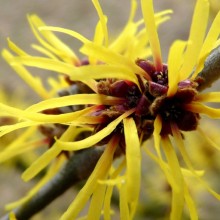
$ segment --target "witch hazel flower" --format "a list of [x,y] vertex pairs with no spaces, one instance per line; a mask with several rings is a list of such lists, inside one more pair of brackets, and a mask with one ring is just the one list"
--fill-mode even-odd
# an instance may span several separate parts
[[[154,13],[153,0],[141,0],[142,19],[134,21],[137,4],[136,0],[131,0],[131,12],[126,26],[115,40],[111,42],[108,35],[107,18],[97,0],[92,0],[99,17],[94,36],[92,41],[74,31],[45,25],[35,14],[28,17],[33,32],[41,45],[34,46],[43,56],[31,56],[25,52],[9,40],[9,46],[13,54],[7,50],[3,50],[3,56],[15,70],[43,100],[23,110],[0,103],[0,116],[17,117],[17,123],[0,127],[1,136],[22,128],[27,130],[33,127],[46,138],[46,144],[49,148],[24,171],[22,178],[26,181],[30,180],[46,167],[63,155],[59,168],[68,159],[68,155],[79,150],[104,146],[104,152],[98,161],[94,170],[67,210],[62,216],[61,220],[76,219],[89,200],[90,204],[86,219],[98,219],[103,215],[105,219],[111,219],[112,215],[111,199],[114,189],[118,189],[120,215],[120,219],[134,219],[139,200],[141,181],[141,153],[142,149],[159,167],[163,172],[172,191],[172,197],[170,219],[182,219],[183,211],[186,205],[191,219],[199,219],[195,203],[190,193],[190,186],[187,180],[188,176],[194,177],[214,196],[219,199],[220,195],[210,188],[202,177],[203,171],[196,170],[191,161],[190,148],[197,143],[192,142],[190,147],[185,144],[188,132],[200,131],[202,137],[202,115],[215,119],[220,118],[220,110],[203,104],[207,102],[220,102],[219,92],[201,93],[201,87],[206,84],[207,77],[201,74],[207,57],[219,44],[219,30],[220,14],[218,14],[207,32],[207,27],[209,11],[209,0],[197,0],[188,41],[176,40],[170,47],[167,64],[162,62],[160,43],[157,31],[158,26],[169,18],[170,10]],[[58,79],[49,78],[48,82],[51,87],[50,91],[44,88],[41,80],[31,75],[26,66],[34,67],[52,71],[59,75]],[[82,45],[79,52],[84,55],[85,59],[80,59],[72,50],[55,36],[52,32],[59,32],[67,34],[80,41]],[[19,205],[27,201],[39,190],[39,186],[25,199],[15,204]],[[9,145],[0,155],[0,161],[3,154],[10,157],[11,149]],[[13,148],[21,153],[22,143]],[[149,146],[147,141],[152,137],[155,145]],[[115,165],[114,160],[120,157],[120,163]],[[51,176],[47,176],[44,183],[50,180]],[[53,176],[58,169],[53,169]],[[55,91],[59,96],[55,98]]]

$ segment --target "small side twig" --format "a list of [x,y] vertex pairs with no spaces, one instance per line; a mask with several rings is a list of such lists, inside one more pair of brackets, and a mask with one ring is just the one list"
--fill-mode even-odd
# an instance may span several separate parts
[[[72,186],[81,181],[87,179],[92,172],[98,160],[104,151],[104,147],[93,147],[95,148],[90,148],[82,151],[75,154],[70,158],[66,164],[56,176],[52,179],[34,196],[28,201],[24,204],[13,211],[15,214],[17,220],[25,220],[30,219],[33,215],[37,213],[43,209]],[[9,220],[9,216],[7,215],[0,219],[1,220]]]

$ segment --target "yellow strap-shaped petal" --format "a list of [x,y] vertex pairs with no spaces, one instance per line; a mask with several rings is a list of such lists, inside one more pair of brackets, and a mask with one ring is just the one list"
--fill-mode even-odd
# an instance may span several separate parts
[[[139,57],[143,57],[147,58],[152,55],[152,52],[149,46],[149,41],[145,26],[144,28],[139,27],[143,24],[144,20],[142,19],[134,23],[131,19],[131,22],[127,24],[127,25],[123,31],[123,35],[119,35],[118,42],[117,40],[118,45],[121,49],[120,50],[126,57],[130,57],[131,59],[136,60],[138,56]],[[163,23],[171,17],[167,16],[169,14],[173,12],[170,10],[166,10],[155,14],[155,18],[156,26],[158,26]],[[126,42],[131,42],[128,46]],[[120,38],[123,37],[125,38]]]
[[74,121],[74,119],[76,119],[83,114],[85,114],[91,112],[91,106],[90,108],[86,108],[82,110],[70,113],[63,114],[57,115],[49,115],[40,113],[36,113],[24,110],[20,110],[20,109],[8,106],[1,103],[0,104],[0,111],[10,116],[26,120],[30,120],[34,122],[49,123],[66,123]]
[[220,32],[219,28],[220,24],[220,12],[219,12],[212,23],[212,24],[208,33],[206,37],[199,55],[199,58],[197,62],[198,63],[195,71],[193,74],[192,78],[194,79],[197,75],[202,69],[204,65],[205,60],[215,45],[219,36]]
[[0,126],[0,137],[4,136],[5,135],[18,129],[29,127],[35,127],[39,125],[43,124],[45,123],[36,122],[28,121],[24,121],[26,122],[21,122],[14,124],[10,125]]
[[137,78],[133,71],[127,66],[128,67],[117,65],[96,65],[92,66],[83,66],[76,68],[72,69],[72,70],[69,74],[71,80],[79,80],[79,81],[83,80],[94,79],[113,78],[119,79],[132,81],[133,82],[137,85],[139,85]]
[[[29,16],[27,17],[31,28],[33,33],[34,34],[36,38],[43,47],[47,50],[58,56],[60,56],[60,51],[59,51],[51,45],[44,39],[42,37],[39,33],[38,27],[34,24],[32,20],[33,16]],[[34,16],[35,18],[35,15]]]
[[181,220],[182,218],[182,214],[184,206],[184,181],[180,166],[178,160],[177,156],[170,141],[168,137],[163,137],[162,139],[163,149],[165,153],[168,163],[169,167],[178,187],[178,189],[177,191],[175,186],[173,189],[172,185],[172,202],[171,215],[170,219],[173,220]]
[[155,66],[157,71],[162,71],[162,62],[160,44],[159,39],[156,27],[154,11],[153,6],[153,1],[151,0],[141,0],[141,6],[144,19],[148,36],[150,43],[154,61]]
[[[107,65],[103,64],[97,65],[89,65],[85,66],[75,67],[74,66],[60,61],[48,59],[49,58],[35,57],[18,57],[10,60],[12,65],[14,65],[16,69],[18,65],[22,64],[24,65],[31,66],[35,67],[49,70],[54,71],[57,73],[62,73],[66,74],[71,77],[69,78],[72,80],[81,81],[91,79],[114,78],[128,80],[133,82],[138,85],[138,81],[134,71],[133,73],[132,69],[128,66],[123,65]],[[139,70],[138,66],[134,65],[138,68],[134,68]],[[142,71],[141,70],[140,74],[144,72]]]
[[41,80],[38,78],[31,75],[29,71],[20,64],[18,64],[15,66],[11,65],[11,59],[15,58],[14,57],[9,51],[5,50],[3,50],[2,53],[3,58],[8,62],[15,71],[21,78],[22,79],[30,86],[30,88],[34,90],[36,94],[38,94],[41,98],[45,99],[49,98],[48,92],[44,87]]
[[215,143],[216,139],[216,136],[215,138],[213,134],[213,138],[209,137],[206,133],[207,132],[204,132],[199,126],[197,129],[201,136],[201,137],[205,139],[209,145],[213,147],[219,151],[220,151],[220,147],[219,144]]
[[113,155],[117,146],[118,142],[117,138],[112,138],[110,142],[108,144],[103,154],[99,160],[94,170],[87,181],[83,188],[80,191],[71,204],[68,208],[66,212],[62,215],[61,220],[65,220],[76,219],[76,218],[85,205],[96,188],[97,186],[97,182],[100,178],[101,179],[107,175],[112,163],[113,157]]
[[100,21],[99,21],[96,26],[94,37],[93,42],[98,43],[96,44],[102,45],[104,40],[104,36],[102,26]]
[[125,118],[123,121],[124,125],[124,129],[126,146],[126,161],[127,165],[126,176],[127,199],[131,209],[130,211],[132,216],[134,214],[136,209],[136,205],[138,204],[139,195],[140,191],[141,173],[141,162],[140,143],[136,125],[133,119],[134,118]]
[[60,154],[61,150],[56,146],[55,146],[51,148],[44,153],[43,156],[34,161],[32,165],[27,169],[23,172],[22,177],[22,178],[24,181],[28,181],[34,177],[36,175],[44,168],[56,157]]
[[175,41],[171,47],[169,52],[168,61],[168,82],[169,88],[167,94],[168,98],[169,97],[173,96],[176,92],[178,87],[179,78],[180,78],[179,74],[179,70],[182,64],[183,53],[186,46],[186,42],[182,41]]
[[[38,28],[47,25],[36,15],[29,15],[28,18],[30,24],[33,32],[38,40],[43,46],[51,51],[60,57],[61,59],[66,60],[71,63],[79,63],[79,61],[75,53],[64,43],[58,38],[50,31],[42,31],[40,36],[39,32]],[[41,35],[45,38],[43,39],[41,36]],[[47,40],[45,41],[44,39],[45,39]]]
[[[143,146],[145,153],[155,162],[162,167],[162,166],[166,168],[166,176],[167,179],[169,184],[173,186],[175,182],[173,181],[171,176],[167,174],[170,174],[170,168],[166,162],[162,161],[160,161],[158,157],[157,157],[151,152],[150,151],[148,148]],[[181,170],[184,176],[189,177],[193,177],[194,175],[190,170],[185,168],[181,168]],[[205,170],[196,170],[197,175],[202,176],[203,176],[205,172],[203,171]],[[163,163],[163,165],[160,164]]]
[[12,150],[13,149],[7,149],[7,147],[4,151],[0,152],[0,163],[2,163],[16,156],[21,155],[25,155],[25,153],[32,150],[32,151],[36,149],[37,148],[41,147],[45,144],[44,140],[38,138],[38,139],[33,140],[28,142],[26,140],[26,142],[19,145],[17,145],[17,148]]
[[111,184],[109,187],[108,185],[106,192],[104,200],[103,209],[104,211],[103,215],[105,220],[111,220],[111,216],[112,212],[111,207],[111,200],[113,192],[113,187]]
[[206,29],[208,21],[209,9],[209,4],[208,0],[198,0],[196,4],[191,27],[190,31],[189,42],[183,59],[184,59],[182,67],[180,71],[180,81],[184,80],[190,76],[196,63],[201,49],[203,44],[204,36],[205,38]]
[[[136,35],[137,30],[138,26],[137,23],[132,22],[128,23],[122,31],[115,40],[110,44],[109,49],[123,55],[126,55],[128,50],[128,46],[129,48],[131,43],[133,45],[135,40],[137,40],[135,35]],[[137,57],[136,55],[135,59],[131,56],[129,58],[134,60],[138,58]],[[130,44],[129,45],[125,42],[130,42]]]
[[98,0],[92,0],[92,1],[94,5],[94,7],[95,7],[99,17],[101,25],[103,30],[105,42],[105,46],[108,47],[108,34],[107,21],[107,17],[104,15],[101,7]]
[[8,44],[8,47],[18,55],[21,56],[27,56],[28,54],[16,45],[8,38],[7,40]]
[[111,186],[115,186],[119,184],[124,181],[125,181],[126,178],[124,176],[121,176],[117,177],[113,179],[112,178],[111,176],[109,179],[105,180],[99,180],[98,183],[104,185]]
[[[19,145],[22,145],[20,144],[25,143],[29,138],[34,136],[34,132],[35,134],[36,132],[37,127],[33,126],[27,129],[21,134],[19,134],[19,136],[8,145],[5,149],[6,150],[12,150],[10,151],[15,150],[15,152]],[[1,153],[5,151],[4,150],[2,151],[1,152]]]
[[[22,175],[23,180],[26,181],[30,180],[31,179],[47,166],[48,166],[55,157],[60,154],[61,150],[57,144],[58,143],[54,143],[54,144],[50,149],[46,151],[43,155],[33,162],[30,167],[28,167]],[[65,141],[73,140],[82,130],[82,129],[74,127],[75,126],[69,126],[67,130],[63,133],[60,139],[60,140]]]
[[10,212],[9,216],[9,220],[17,220],[16,216],[15,216],[14,212]]
[[119,54],[114,51],[99,45],[92,43],[86,43],[79,51],[88,56],[94,57],[103,62],[109,64],[115,64],[118,66],[122,66],[125,68],[130,68],[130,70],[134,73],[140,74],[142,73],[143,75],[144,71],[141,68],[136,65],[134,60],[130,60],[130,59],[123,56],[124,55]]
[[[51,122],[51,118],[48,120],[47,120],[39,122],[39,119],[36,123],[36,121],[20,121],[15,124],[9,125],[0,126],[0,137],[1,137],[9,133],[17,130],[23,128],[30,127],[34,127],[40,125],[50,124]],[[91,116],[81,116],[81,112],[79,116],[75,115],[74,119],[70,117],[69,120],[68,122],[64,122],[64,123],[59,122],[59,123],[67,125],[73,125],[78,126],[94,124],[102,123],[105,118],[101,116],[95,116],[97,117]],[[56,118],[52,120],[55,121],[59,121],[59,120],[63,118],[60,118],[57,120]],[[70,114],[66,114],[67,117],[72,115]],[[67,121],[68,120],[66,117],[65,121]],[[84,113],[89,113],[89,111]],[[91,112],[93,112],[92,110]],[[57,122],[53,122],[55,123]]]
[[162,121],[160,116],[158,115],[155,120],[154,123],[154,130],[153,134],[154,140],[154,145],[157,153],[160,159],[162,159],[161,151],[160,148],[160,144],[161,138],[160,134],[162,127]]
[[196,206],[194,201],[190,194],[189,190],[185,182],[184,187],[184,197],[189,210],[189,214],[192,220],[198,220],[198,214]]
[[72,95],[55,98],[49,99],[38,103],[31,106],[26,109],[27,112],[38,112],[47,109],[65,107],[63,106],[80,105],[92,104],[101,105],[113,105],[122,104],[124,100],[121,98],[120,98],[109,96],[98,94],[74,94],[76,95]]
[[202,93],[197,95],[196,97],[196,101],[205,102],[220,102],[220,92],[211,92],[207,93]]
[[102,185],[98,184],[98,185],[94,192],[92,196],[88,213],[87,218],[87,220],[89,220],[100,219],[101,215],[102,208],[105,196],[106,186],[107,185]]
[[57,58],[54,54],[43,47],[35,44],[30,45],[33,47],[31,48],[33,48],[44,55],[45,55],[50,58],[55,60],[59,60],[58,57]]
[[110,123],[104,128],[98,132],[93,135],[86,138],[82,140],[73,142],[65,142],[58,140],[57,141],[58,146],[62,149],[60,150],[74,151],[83,149],[88,148],[94,145],[110,134],[123,119],[127,117],[134,112],[134,109],[131,109],[120,116],[116,119]]
[[188,104],[184,105],[184,107],[186,110],[201,114],[204,114],[210,117],[211,118],[218,118],[216,119],[220,118],[220,109],[216,109],[211,107],[209,107],[200,103],[195,102],[195,103]]
[[185,163],[190,170],[202,185],[206,188],[209,193],[213,195],[213,196],[219,200],[220,200],[220,194],[216,193],[200,176],[196,173],[193,167],[189,156],[184,145],[184,143],[181,134],[176,125],[172,124],[171,129],[172,127],[172,133],[174,137],[174,139],[177,144],[177,146],[182,156]]
[[131,219],[130,216],[128,202],[128,198],[127,200],[128,194],[126,184],[125,180],[124,182],[123,180],[120,185],[119,183],[119,192],[120,192],[119,196],[119,200],[120,214],[120,219],[123,220],[129,220]]
[[73,37],[77,39],[83,43],[86,43],[91,42],[89,40],[77,32],[75,32],[75,31],[63,28],[51,26],[41,26],[40,28],[39,26],[39,31],[52,31],[57,32],[64,33]]
[[[99,21],[96,26],[95,30],[94,39],[93,37],[93,42],[99,45],[102,45],[104,40],[104,35],[102,26],[100,21]],[[89,57],[88,59],[90,64],[94,65],[94,64],[98,63],[98,60],[97,59],[93,57]]]
[[162,124],[161,117],[158,115],[155,120],[154,123],[154,130],[153,134],[154,140],[154,146],[158,156],[158,162],[161,168],[166,176],[166,177],[168,181],[176,191],[178,188],[178,183],[177,185],[176,181],[172,175],[168,172],[166,164],[163,160],[161,151],[160,147],[161,141],[161,137],[160,133],[162,128]]
[[121,53],[126,46],[126,42],[130,42],[126,40],[129,39],[129,36],[133,36],[135,33],[137,28],[137,24],[136,26],[133,21],[136,11],[137,7],[137,3],[136,0],[132,0],[131,3],[131,8],[129,18],[126,25],[125,26],[121,32],[117,37],[109,46],[110,49],[119,53]]
[[[126,163],[125,159],[123,159],[115,170],[109,175],[109,179],[100,181],[98,182],[102,184],[107,184],[108,187],[107,188],[105,197],[104,202],[103,208],[104,212],[104,219],[107,220],[111,220],[111,216],[112,212],[111,207],[111,199],[113,191],[113,189],[116,184],[119,185],[120,183],[125,181],[125,176],[119,176],[120,172],[125,168],[126,164]],[[111,170],[110,171],[111,173]]]

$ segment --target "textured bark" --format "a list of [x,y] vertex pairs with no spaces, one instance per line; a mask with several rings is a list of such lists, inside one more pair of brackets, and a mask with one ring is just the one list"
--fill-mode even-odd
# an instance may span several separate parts
[[205,62],[203,70],[199,73],[197,78],[200,77],[202,78],[202,82],[200,84],[198,88],[199,91],[201,91],[212,86],[212,84],[220,78],[220,47],[217,47],[217,48],[213,50],[207,58]]

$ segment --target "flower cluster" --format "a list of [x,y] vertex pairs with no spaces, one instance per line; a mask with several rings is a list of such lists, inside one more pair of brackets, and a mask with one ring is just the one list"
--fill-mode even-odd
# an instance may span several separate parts
[[[211,118],[220,118],[220,110],[202,104],[206,102],[220,102],[220,92],[200,93],[201,88],[206,82],[206,77],[199,74],[203,68],[207,57],[219,44],[219,34],[220,12],[216,17],[207,33],[209,10],[209,0],[197,0],[188,41],[177,40],[171,45],[167,63],[162,62],[160,43],[156,28],[169,18],[170,10],[154,13],[153,0],[141,0],[142,19],[135,21],[135,16],[137,5],[136,0],[131,0],[131,11],[127,24],[119,35],[114,41],[110,42],[108,34],[107,19],[100,6],[98,0],[92,0],[99,18],[92,41],[74,31],[45,25],[36,15],[30,15],[28,19],[33,32],[40,44],[33,47],[43,55],[39,56],[29,55],[8,39],[9,47],[14,53],[4,49],[2,55],[12,67],[24,80],[43,100],[23,110],[0,103],[0,117],[12,117],[17,120],[14,124],[0,126],[0,136],[6,135],[18,129],[25,129],[18,139],[7,146],[0,154],[0,162],[33,149],[26,144],[30,142],[31,136],[35,133],[42,134],[33,142],[33,148],[48,146],[47,150],[26,169],[22,176],[25,181],[29,180],[50,164],[47,174],[42,180],[25,198],[9,207],[13,207],[27,201],[57,172],[72,152],[92,147],[104,145],[105,149],[94,170],[61,219],[75,219],[89,200],[90,206],[86,219],[99,219],[103,213],[105,219],[110,219],[112,214],[111,199],[114,187],[118,190],[120,199],[119,204],[121,219],[133,219],[138,205],[141,181],[141,149],[162,169],[172,192],[171,212],[170,219],[181,219],[185,205],[187,205],[191,219],[198,219],[197,209],[189,190],[188,181],[189,176],[194,177],[212,194],[220,200],[220,195],[213,191],[202,178],[203,171],[196,170],[192,164],[191,157],[188,152],[195,142],[186,147],[185,143],[189,132],[198,131],[202,137],[206,135],[202,131],[202,114]],[[52,71],[58,74],[58,78],[49,78],[50,92],[45,88],[39,78],[31,75],[26,66],[30,66]],[[80,51],[84,58],[80,59],[71,49],[57,38],[53,32],[60,32],[70,35],[82,43]],[[113,160],[118,157],[123,158],[119,164],[114,164]],[[148,146],[147,142],[153,136],[154,146]],[[213,147],[219,148],[213,143]]]

